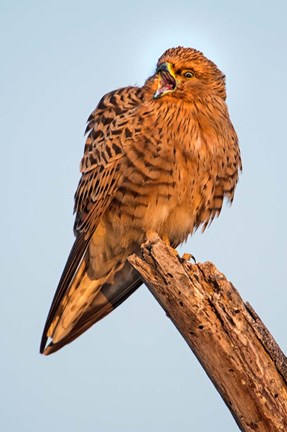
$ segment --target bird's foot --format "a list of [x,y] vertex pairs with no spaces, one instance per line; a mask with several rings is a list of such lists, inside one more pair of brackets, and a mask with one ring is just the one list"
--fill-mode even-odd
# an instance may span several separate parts
[[192,259],[194,262],[195,265],[197,262],[195,257],[193,257],[195,256],[189,253],[184,253],[180,259],[182,261],[180,262],[189,261]]
[[163,236],[162,234],[162,239],[165,244],[171,248],[171,252],[178,258],[180,258],[178,253],[176,249],[174,249],[170,242],[169,238],[165,233]]
[[169,238],[165,233],[163,236],[162,234],[162,239],[164,243],[168,246],[171,246]]

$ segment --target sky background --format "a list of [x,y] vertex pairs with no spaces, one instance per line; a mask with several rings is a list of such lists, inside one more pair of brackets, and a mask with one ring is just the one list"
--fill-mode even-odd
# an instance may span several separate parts
[[238,429],[231,415],[187,345],[146,288],[142,287],[124,304],[73,343],[53,356],[43,357],[38,354],[40,338],[49,307],[73,240],[73,197],[79,177],[79,163],[83,151],[85,122],[102,95],[111,90],[128,85],[141,85],[153,73],[157,59],[167,48],[180,45],[193,47],[203,51],[227,76],[228,105],[233,123],[239,136],[244,168],[232,208],[225,206],[221,215],[204,234],[196,233],[181,250],[195,255],[198,261],[212,261],[235,285],[244,299],[250,302],[283,349],[287,351],[286,326],[287,291],[286,282],[286,188],[287,184],[286,101],[287,96],[286,71],[287,2],[272,0],[209,0],[108,1],[26,1],[0,0],[0,84],[2,236],[1,240],[2,298],[0,309],[1,332],[0,381],[1,429],[7,431],[40,432],[159,432],[163,431],[234,432]]

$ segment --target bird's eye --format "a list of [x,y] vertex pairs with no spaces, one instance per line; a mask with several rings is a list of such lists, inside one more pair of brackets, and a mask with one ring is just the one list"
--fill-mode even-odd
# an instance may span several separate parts
[[190,78],[194,77],[194,73],[191,71],[185,71],[187,72],[183,72],[185,73],[183,74],[185,78]]

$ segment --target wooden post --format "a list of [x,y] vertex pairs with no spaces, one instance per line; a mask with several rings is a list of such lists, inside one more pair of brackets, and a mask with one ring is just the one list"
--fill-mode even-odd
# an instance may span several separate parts
[[132,255],[128,260],[138,272],[154,296],[166,312],[190,347],[217,389],[231,412],[240,429],[244,431],[270,432],[287,431],[287,360],[274,339],[250,305],[244,303],[238,292],[222,273],[220,273],[212,263],[192,264],[176,255],[174,250],[163,242],[156,234],[151,234],[147,242],[142,247],[142,257]]

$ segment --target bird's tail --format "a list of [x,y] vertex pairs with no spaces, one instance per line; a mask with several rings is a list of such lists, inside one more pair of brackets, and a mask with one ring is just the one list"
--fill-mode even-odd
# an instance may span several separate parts
[[48,337],[52,339],[54,344],[58,342],[68,335],[76,325],[96,297],[109,275],[104,278],[96,280],[91,279],[88,275],[84,261],[83,260],[72,283],[67,293],[63,298],[56,314],[47,332]]
[[83,262],[78,270],[75,278],[72,283],[68,293],[63,299],[53,320],[48,328],[47,335],[50,339],[49,345],[45,348],[43,347],[42,352],[46,355],[53,353],[74,340],[94,324],[112,311],[119,305],[140,286],[142,282],[138,275],[127,261],[123,265],[121,269],[112,276],[110,274],[101,279],[95,280],[91,280],[87,273],[84,262]]

